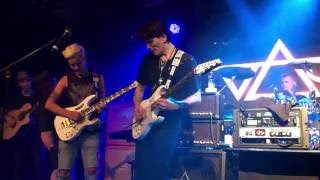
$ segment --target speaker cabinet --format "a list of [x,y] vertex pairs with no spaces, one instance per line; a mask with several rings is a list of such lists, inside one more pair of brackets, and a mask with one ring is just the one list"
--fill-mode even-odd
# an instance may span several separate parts
[[106,144],[109,145],[116,146],[114,145],[127,146],[133,146],[135,145],[131,134],[131,128],[130,126],[132,123],[134,109],[132,104],[126,104],[122,103],[124,104],[111,104],[107,106],[107,110],[108,116],[106,126]]
[[226,154],[224,151],[218,150],[191,150],[191,151],[186,153],[186,151],[180,158],[180,179],[199,180],[225,180]]
[[131,146],[108,146],[108,147],[105,152],[105,173],[104,180],[132,180],[133,174],[133,165],[135,149]]
[[198,120],[194,120],[192,123],[193,133],[193,137],[194,137],[193,141],[193,145],[196,146],[213,146],[217,145],[223,141],[223,121],[218,121],[220,120],[214,121],[210,121],[206,120],[202,121]]
[[220,120],[211,120],[193,119],[191,125],[186,126],[183,131],[181,136],[181,140],[179,142],[179,146],[186,147],[191,147],[189,146],[197,147],[201,146],[202,147],[213,147],[218,145],[224,142],[224,122]]

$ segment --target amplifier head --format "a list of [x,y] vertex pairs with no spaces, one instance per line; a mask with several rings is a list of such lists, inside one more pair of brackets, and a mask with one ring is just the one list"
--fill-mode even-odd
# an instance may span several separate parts
[[222,143],[224,142],[224,132],[225,130],[224,121],[220,120],[215,120],[209,121],[211,120],[196,119],[198,120],[194,119],[192,121],[192,126],[187,129],[185,129],[179,142],[179,146],[185,147],[192,146],[210,147],[217,146]]
[[225,95],[209,94],[202,94],[201,97],[202,98],[201,103],[198,103],[191,106],[189,110],[189,114],[191,118],[196,119],[211,119],[209,118],[218,119],[223,119],[224,96]]

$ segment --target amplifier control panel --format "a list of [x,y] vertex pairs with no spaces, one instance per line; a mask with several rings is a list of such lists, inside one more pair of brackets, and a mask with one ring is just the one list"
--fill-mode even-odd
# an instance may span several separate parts
[[[246,115],[240,111],[239,110],[237,115],[238,121],[239,119],[241,123],[241,127],[279,127],[282,122],[279,121],[283,121],[282,120],[274,118],[271,112],[267,111],[267,109],[261,110],[263,109],[259,110],[253,111],[248,111]],[[287,121],[285,126],[288,127],[298,127],[300,126],[299,121],[301,117],[300,116],[300,112],[298,111],[294,110],[290,112],[289,113],[289,117]]]
[[306,109],[299,107],[293,107],[288,114],[289,116],[287,120],[283,120],[276,117],[270,112],[266,108],[262,108],[248,109],[244,112],[240,110],[234,110],[235,131],[233,137],[234,147],[241,147],[264,148],[294,148],[309,149],[308,117]]
[[240,128],[239,130],[239,134],[240,138],[262,138],[260,137],[269,138],[277,138],[281,137],[286,138],[300,138],[301,136],[300,128],[296,127],[269,127],[259,128],[255,127],[253,128]]

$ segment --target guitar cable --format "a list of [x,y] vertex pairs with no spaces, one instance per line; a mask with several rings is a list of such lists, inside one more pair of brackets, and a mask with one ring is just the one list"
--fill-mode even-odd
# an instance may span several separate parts
[[140,122],[135,121],[137,122],[131,123],[127,126],[124,128],[126,129],[133,126],[134,125]]
[[214,124],[213,119],[214,116],[213,113],[210,113],[210,134],[211,140],[213,144],[213,146],[216,146],[217,145],[217,141],[214,136],[213,133],[214,133],[213,122]]

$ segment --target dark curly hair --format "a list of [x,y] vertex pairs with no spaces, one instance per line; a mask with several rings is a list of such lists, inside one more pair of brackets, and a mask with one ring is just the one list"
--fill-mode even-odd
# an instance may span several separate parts
[[146,41],[156,37],[159,37],[165,34],[167,37],[167,41],[170,42],[171,40],[171,36],[170,32],[169,32],[165,22],[160,20],[154,20],[146,23],[141,27],[138,33],[138,37],[142,40]]

